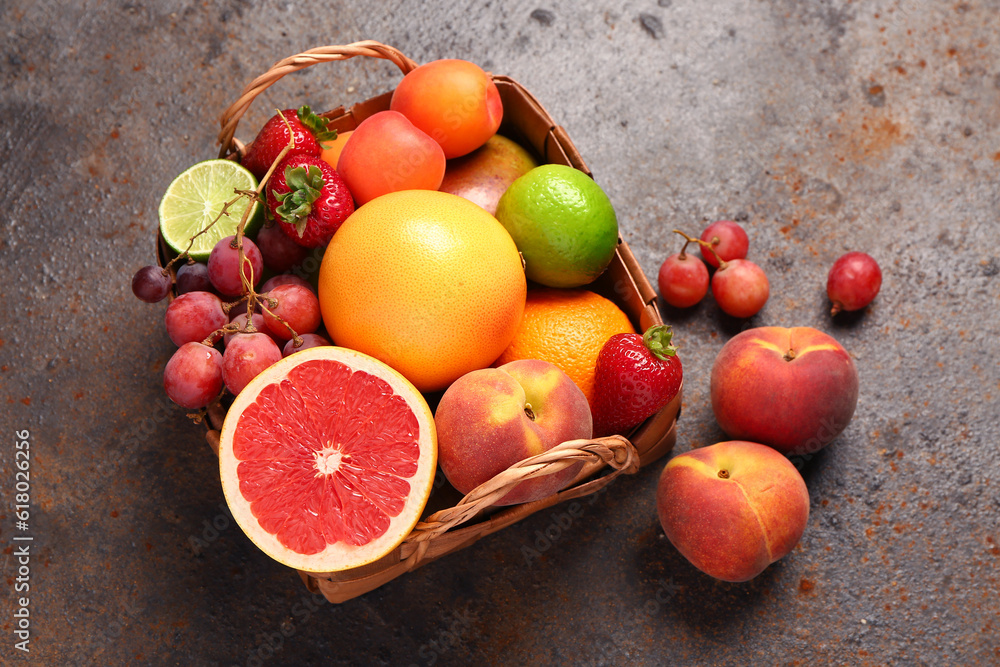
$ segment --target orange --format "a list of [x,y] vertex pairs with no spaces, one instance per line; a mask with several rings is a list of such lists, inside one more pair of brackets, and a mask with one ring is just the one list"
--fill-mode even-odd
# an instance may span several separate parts
[[634,329],[627,315],[611,301],[591,291],[579,289],[542,288],[528,292],[522,323],[511,344],[496,361],[495,366],[519,359],[539,359],[554,364],[569,375],[593,405],[595,367],[598,355],[605,342],[613,335],[620,333],[635,333]]
[[379,196],[359,207],[340,227],[328,246],[319,272],[318,293],[324,323],[335,344],[366,353],[393,367],[423,392],[441,390],[466,372],[487,367],[508,346],[519,326],[525,302],[526,282],[520,257],[512,239],[495,218],[474,203],[452,194],[425,190],[407,190]]
[[436,432],[432,414],[423,396],[402,376],[375,359],[347,349],[325,346],[298,352],[270,366],[247,385],[227,412],[220,438],[220,474],[224,495],[234,518],[246,535],[269,556],[291,567],[308,572],[332,572],[357,567],[380,559],[405,539],[419,519],[432,490],[437,462]]

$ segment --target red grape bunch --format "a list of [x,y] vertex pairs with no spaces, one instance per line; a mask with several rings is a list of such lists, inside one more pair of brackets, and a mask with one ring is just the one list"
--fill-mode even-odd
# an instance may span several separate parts
[[[263,273],[277,270],[264,260],[271,256],[281,270],[289,270],[290,254],[284,243],[285,235],[262,235],[269,247],[262,251],[253,241],[239,234],[221,239],[213,248],[206,263],[189,261],[180,265],[172,283],[169,268],[142,267],[133,277],[133,292],[142,300],[156,303],[175,291],[165,313],[164,325],[170,340],[179,347],[165,366],[164,387],[170,400],[188,409],[201,409],[218,399],[224,390],[236,395],[259,373],[283,357],[300,350],[331,343],[319,330],[322,323],[318,299],[310,283],[294,274],[278,273],[258,287]],[[274,238],[281,247],[275,251]]]
[[[324,245],[353,209],[352,195],[332,168],[314,165],[321,151],[320,141],[336,135],[326,131],[326,121],[305,107],[277,114],[260,130],[243,162],[259,181],[253,190],[234,189],[235,197],[224,204],[220,212],[187,239],[187,247],[163,267],[144,266],[132,278],[132,291],[140,300],[154,304],[174,294],[164,316],[167,334],[178,348],[164,368],[164,386],[170,399],[188,409],[203,409],[221,396],[224,389],[236,395],[258,374],[279,359],[302,349],[331,343],[320,331],[322,321],[318,299],[310,283],[289,273],[307,258],[310,248]],[[195,261],[190,252],[196,240],[216,225],[238,200],[289,202],[291,213],[256,232],[257,243],[245,234],[252,206],[247,207],[233,234],[216,242],[204,262]],[[302,160],[311,161],[309,170],[297,167]],[[258,287],[266,271],[274,276]],[[174,275],[170,267],[182,261]]]
[[[721,220],[708,225],[699,238],[691,237],[679,230],[673,230],[686,239],[681,252],[670,256],[661,265],[658,276],[659,293],[667,303],[678,308],[687,308],[700,302],[706,295],[710,284],[715,301],[724,312],[734,317],[748,318],[761,311],[769,296],[769,284],[766,274],[756,263],[745,259],[749,246],[748,236],[738,223],[726,220]],[[687,254],[686,249],[691,242],[699,245],[703,261]],[[707,264],[716,270],[710,279]]]

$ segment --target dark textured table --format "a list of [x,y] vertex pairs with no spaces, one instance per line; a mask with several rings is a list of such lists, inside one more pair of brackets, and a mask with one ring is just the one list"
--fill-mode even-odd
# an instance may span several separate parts
[[[987,665],[1000,663],[1000,475],[997,470],[1000,411],[1000,315],[1000,3],[832,0],[583,2],[309,3],[244,1],[71,3],[17,0],[0,5],[3,28],[0,105],[2,191],[0,381],[5,444],[0,449],[4,664],[289,664],[400,665],[465,664],[712,664]],[[723,342],[748,325],[809,325],[833,334],[855,356],[862,383],[857,413],[845,433],[802,468],[812,497],[809,525],[797,549],[748,584],[724,584],[699,573],[665,540],[653,507],[660,462],[610,486],[568,523],[558,506],[353,601],[335,606],[307,593],[297,575],[260,553],[227,517],[215,463],[202,429],[164,397],[160,376],[173,348],[162,327],[164,304],[140,304],[128,289],[134,269],[153,261],[158,198],[176,173],[216,154],[217,117],[248,81],[279,58],[312,47],[369,38],[392,44],[417,61],[462,57],[523,82],[564,126],[618,210],[622,232],[652,281],[662,259],[679,248],[674,226],[698,233],[708,220],[734,217],[749,230],[751,255],[769,274],[773,295],[763,311],[747,322],[726,319],[710,299],[687,312],[662,309],[676,328],[687,378],[676,454],[723,439],[708,402],[708,371]],[[390,63],[358,60],[313,68],[281,82],[251,108],[238,135],[247,141],[275,107],[332,108],[392,89],[400,75]],[[833,259],[851,249],[869,251],[885,271],[882,292],[868,310],[831,319],[823,287]],[[16,446],[28,430],[31,491],[27,531],[16,526]],[[16,650],[20,596],[30,599],[30,655]],[[30,544],[26,576],[17,561]]]

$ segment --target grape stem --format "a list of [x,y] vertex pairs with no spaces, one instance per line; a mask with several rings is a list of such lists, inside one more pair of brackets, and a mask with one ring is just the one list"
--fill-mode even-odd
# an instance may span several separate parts
[[717,269],[724,269],[728,264],[721,258],[715,250],[712,243],[696,238],[692,237],[676,228],[672,231],[686,238],[686,242],[680,254],[680,258],[683,259],[686,248],[689,243],[695,243],[699,245],[703,248],[707,248],[717,260],[719,264]]
[[[243,242],[245,227],[253,207],[248,205],[237,226],[236,233],[230,246],[238,251],[240,268],[245,267],[249,269],[250,276],[246,276],[246,271],[241,270],[240,275],[244,294],[237,301],[223,305],[227,314],[231,308],[244,301],[247,301],[247,317],[241,332],[237,326],[238,333],[253,333],[257,331],[252,322],[255,307],[259,306],[263,312],[273,317],[291,333],[297,347],[303,343],[298,333],[279,315],[275,314],[272,309],[278,307],[278,301],[267,295],[259,295],[254,288],[255,283],[252,264],[244,253]],[[289,122],[278,109],[278,114],[285,123],[289,136],[289,141],[277,155],[255,190],[234,190],[237,196],[232,202],[244,197],[256,200],[262,205],[266,205],[262,196],[265,187],[277,167],[294,146],[294,133]],[[229,207],[228,201],[222,212]],[[209,226],[217,221],[222,213]]]
[[[224,203],[222,208],[217,216],[203,228],[198,232],[188,239],[187,247],[175,257],[168,262],[163,268],[165,275],[171,266],[183,258],[190,262],[191,260],[189,251],[196,239],[210,229],[224,216],[229,216],[229,209],[248,194],[255,194],[250,192],[236,190],[237,196],[230,200]],[[252,206],[244,214],[245,219],[252,208]]]
[[685,238],[686,241],[680,252],[678,256],[680,260],[686,260],[686,250],[689,244],[690,243],[696,241],[694,239],[678,229],[675,229],[672,231],[678,234]]

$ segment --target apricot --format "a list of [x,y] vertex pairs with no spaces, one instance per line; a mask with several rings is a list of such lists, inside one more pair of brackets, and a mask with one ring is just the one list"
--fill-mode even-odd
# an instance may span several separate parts
[[343,178],[355,201],[359,206],[381,195],[404,190],[438,190],[446,168],[446,161],[443,151],[436,141],[415,126],[402,114],[390,110],[376,113],[361,122],[346,141],[339,156],[337,170]]
[[491,77],[476,64],[458,59],[443,59],[421,65],[404,76],[393,93],[389,109],[401,113],[441,145],[448,159],[465,155],[482,146],[499,128],[504,113],[499,93]]
[[322,152],[320,157],[336,170],[340,155],[347,141],[354,132],[349,130],[348,131],[338,132],[336,139],[321,144]]
[[[519,461],[541,453],[564,441],[592,437],[592,418],[589,404],[583,393],[563,371],[548,362],[530,359],[510,362],[499,367],[476,370],[464,375],[449,386],[442,396],[435,414],[435,422],[438,439],[438,460],[447,479],[459,492],[466,494]],[[495,504],[502,505],[529,502],[550,496],[570,482],[579,471],[581,464],[575,463],[551,474],[520,482]]]
[[713,411],[721,428],[732,438],[764,443],[787,455],[801,455],[814,453],[831,442],[846,428],[854,413],[858,399],[859,381],[857,370],[851,356],[834,338],[811,327],[758,327],[741,332],[725,344],[715,359],[711,373],[710,392]]
[[790,552],[801,538],[809,517],[809,495],[803,478],[787,458],[772,448],[754,442],[728,441],[689,451],[670,460],[660,475],[657,490],[657,512],[667,538],[687,560],[700,570],[715,578],[731,582],[747,581]]

